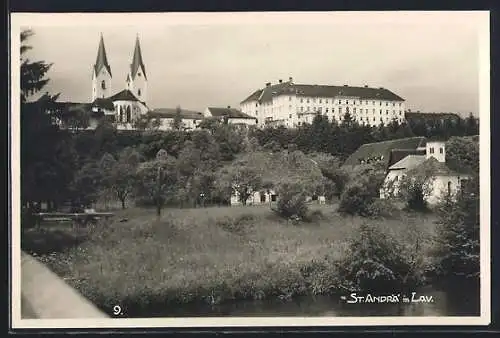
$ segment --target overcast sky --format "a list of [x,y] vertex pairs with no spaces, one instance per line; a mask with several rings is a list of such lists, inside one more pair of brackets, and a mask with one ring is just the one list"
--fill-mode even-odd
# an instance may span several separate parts
[[123,89],[137,33],[139,35],[148,79],[148,105],[153,108],[182,106],[187,109],[202,110],[208,106],[239,106],[239,102],[268,82],[276,83],[280,79],[287,80],[291,75],[296,83],[385,87],[406,99],[408,109],[426,111],[478,112],[479,92],[478,24],[482,20],[474,13],[393,13],[364,13],[273,15],[249,14],[191,14],[185,17],[168,14],[150,16],[123,14],[111,17],[83,14],[72,19],[67,16],[47,16],[27,21],[36,34],[28,41],[33,48],[28,55],[31,60],[43,60],[54,63],[49,75],[51,80],[47,90],[61,93],[61,100],[84,102],[90,101],[92,67],[95,62],[100,33],[104,36],[105,47],[113,75],[112,86],[115,92]]

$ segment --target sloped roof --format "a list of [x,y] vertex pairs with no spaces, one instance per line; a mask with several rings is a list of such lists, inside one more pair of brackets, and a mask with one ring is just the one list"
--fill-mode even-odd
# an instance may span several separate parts
[[390,155],[388,166],[391,166],[404,158],[409,155],[423,155],[427,154],[425,149],[420,150],[416,149],[392,149]]
[[343,166],[358,165],[363,160],[367,158],[382,157],[381,162],[388,166],[392,149],[416,149],[424,144],[425,144],[425,137],[412,137],[410,138],[405,138],[365,144],[361,146],[352,154],[347,158],[343,165]]
[[423,119],[428,120],[435,119],[433,120],[444,119],[459,119],[460,117],[458,114],[454,113],[441,113],[417,112],[408,111],[406,112],[405,113],[405,118],[408,119]]
[[97,56],[96,61],[94,66],[94,70],[96,75],[99,74],[100,70],[104,67],[106,68],[112,78],[111,68],[108,62],[106,53],[103,39],[103,35],[101,33],[100,39]]
[[137,73],[139,69],[140,68],[141,68],[145,78],[146,78],[147,81],[147,77],[144,64],[143,62],[141,50],[140,45],[139,38],[137,35],[136,39],[134,51],[133,58],[131,65],[131,73],[132,79],[135,79]]
[[[177,109],[175,108],[157,108],[147,113],[147,116],[151,118],[173,118],[175,117],[177,113]],[[183,119],[193,119],[200,120],[204,118],[204,115],[200,112],[190,110],[182,109],[181,110],[181,115]]]
[[212,107],[208,107],[208,109],[213,117],[226,117],[230,118],[251,119],[257,119],[254,117],[252,117],[235,108],[226,108]]
[[424,155],[408,155],[396,163],[389,167],[389,170],[401,169],[405,169],[410,170],[416,167],[422,163],[426,160],[426,156]]
[[112,100],[108,98],[96,98],[92,104],[92,106],[97,107],[98,107],[109,110],[114,110],[114,105]]
[[134,101],[141,102],[130,90],[126,89],[125,89],[121,91],[108,98],[108,100],[115,101]]
[[245,103],[251,101],[266,102],[271,101],[273,96],[286,95],[292,95],[312,97],[355,97],[361,99],[397,101],[404,101],[404,99],[389,90],[384,88],[380,88],[349,86],[317,85],[297,84],[289,82],[285,82],[267,86],[254,92],[240,103]]
[[411,173],[429,173],[433,175],[440,176],[454,176],[467,174],[466,171],[460,172],[462,171],[456,171],[449,168],[444,162],[439,162],[435,157],[431,157],[418,165],[413,169],[412,169]]

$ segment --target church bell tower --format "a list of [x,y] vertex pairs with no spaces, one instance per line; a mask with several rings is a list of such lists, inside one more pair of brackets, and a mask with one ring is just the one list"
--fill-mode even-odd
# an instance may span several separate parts
[[112,77],[111,68],[108,62],[102,33],[101,33],[97,56],[96,61],[93,67],[92,84],[92,102],[97,98],[105,98],[111,96],[111,83]]
[[132,62],[130,66],[130,70],[127,76],[126,81],[126,88],[130,90],[140,101],[145,102],[147,101],[147,77],[144,63],[142,57],[141,49],[139,39],[137,35],[136,39]]

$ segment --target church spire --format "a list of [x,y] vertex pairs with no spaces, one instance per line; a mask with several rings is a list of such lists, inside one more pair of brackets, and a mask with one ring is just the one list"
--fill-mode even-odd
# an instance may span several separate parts
[[147,78],[145,68],[143,61],[142,56],[139,39],[139,37],[137,34],[135,45],[132,63],[131,66],[131,73],[132,81],[136,76],[139,69],[142,69],[143,75],[144,73],[144,77],[147,81]]
[[108,72],[110,76],[112,76],[111,72],[111,68],[108,62],[102,33],[101,33],[100,37],[100,41],[95,65],[94,66],[94,70],[96,75],[96,77],[104,66]]

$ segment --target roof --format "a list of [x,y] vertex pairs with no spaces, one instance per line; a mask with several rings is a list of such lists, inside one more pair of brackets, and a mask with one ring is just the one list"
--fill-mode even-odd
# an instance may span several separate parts
[[374,88],[366,86],[361,87],[351,86],[316,85],[301,84],[297,84],[290,82],[285,82],[267,86],[265,88],[257,90],[240,103],[244,103],[252,101],[265,102],[271,101],[273,96],[286,95],[292,95],[312,97],[355,97],[361,99],[397,101],[404,101],[404,99],[387,89],[383,88]]
[[[157,108],[147,113],[148,117],[153,118],[173,118],[175,117],[177,113],[177,109],[175,108]],[[183,109],[181,109],[181,115],[183,119],[193,119],[200,120],[204,118],[204,115],[200,112]]]
[[365,144],[361,146],[352,154],[347,159],[342,166],[357,165],[362,161],[368,158],[381,157],[381,161],[387,166],[388,166],[392,149],[416,149],[424,144],[425,144],[425,137],[412,137],[410,138],[404,138],[374,143]]
[[434,119],[459,119],[460,117],[458,114],[454,113],[432,113],[426,112],[428,113],[416,111],[418,112],[407,111],[406,113],[405,111],[405,118],[408,119],[427,119],[425,120]]
[[405,169],[410,170],[416,167],[422,163],[426,160],[426,156],[424,155],[408,155],[396,163],[389,167],[389,170]]
[[114,105],[112,100],[108,98],[96,98],[92,104],[92,106],[93,106],[109,110],[114,110]]
[[100,72],[104,66],[109,73],[112,78],[111,68],[108,62],[106,53],[103,39],[103,35],[101,33],[100,39],[97,56],[96,61],[94,66],[94,70],[96,75]]
[[108,100],[115,101],[120,101],[118,100],[125,101],[134,101],[141,102],[130,90],[126,89],[123,90],[117,93],[112,96],[107,98]]
[[388,161],[388,166],[390,166],[405,158],[406,156],[411,155],[425,155],[427,150],[423,149],[422,150],[416,149],[392,149],[390,153],[389,162]]
[[435,157],[431,157],[424,161],[414,168],[412,172],[415,173],[428,173],[432,175],[439,176],[450,176],[467,175],[466,170],[460,170],[456,171],[449,168],[445,162],[439,162]]
[[212,107],[208,107],[208,109],[213,117],[226,117],[230,118],[251,119],[257,119],[254,117],[252,117],[235,108],[226,108]]
[[132,79],[135,79],[137,73],[139,69],[140,68],[141,68],[145,78],[147,79],[145,68],[143,61],[142,56],[139,39],[137,35],[136,39],[134,51],[133,58],[131,66],[131,73]]

